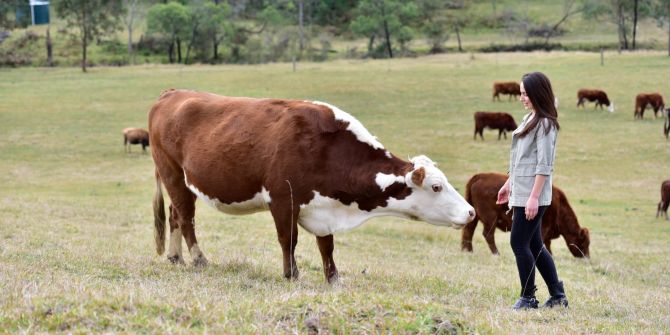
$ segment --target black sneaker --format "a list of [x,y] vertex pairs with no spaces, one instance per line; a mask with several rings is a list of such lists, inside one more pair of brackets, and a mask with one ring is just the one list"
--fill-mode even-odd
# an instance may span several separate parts
[[513,308],[515,310],[536,309],[538,308],[539,302],[535,297],[527,297],[521,296],[514,305]]
[[562,307],[567,308],[568,306],[568,301],[566,297],[567,296],[551,296],[542,306],[543,308],[547,308]]

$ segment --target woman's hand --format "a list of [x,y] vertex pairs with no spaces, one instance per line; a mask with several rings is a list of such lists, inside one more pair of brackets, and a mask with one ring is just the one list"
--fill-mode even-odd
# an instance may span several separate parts
[[526,219],[530,221],[534,219],[538,212],[538,201],[537,197],[532,197],[531,195],[527,201],[525,208],[525,211]]
[[503,204],[508,202],[509,200],[509,180],[505,182],[505,183],[501,188],[498,193],[496,204]]

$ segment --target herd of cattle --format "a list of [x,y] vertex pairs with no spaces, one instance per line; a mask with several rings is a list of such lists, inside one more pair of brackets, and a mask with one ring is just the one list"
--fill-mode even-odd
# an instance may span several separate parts
[[[159,255],[165,252],[166,224],[170,225],[167,258],[174,263],[184,263],[181,244],[183,237],[195,265],[205,265],[208,261],[198,246],[194,226],[195,202],[198,198],[220,211],[231,214],[245,214],[266,210],[271,212],[283,254],[284,277],[295,278],[299,275],[294,256],[299,225],[315,236],[322,258],[324,275],[328,282],[337,281],[338,274],[333,257],[333,233],[351,229],[376,216],[394,216],[463,229],[461,246],[463,251],[472,251],[472,238],[478,222],[483,222],[483,234],[492,253],[498,253],[494,238],[495,228],[505,231],[511,230],[511,216],[506,212],[507,204],[496,205],[497,192],[508,177],[494,173],[478,173],[467,182],[464,199],[454,188],[432,160],[423,155],[405,161],[390,153],[353,116],[326,102],[225,97],[207,93],[171,89],[163,92],[149,113],[149,129],[127,128],[123,130],[124,146],[129,153],[131,144],[141,144],[144,153],[150,142],[156,169],[156,192],[153,203],[156,250]],[[554,185],[552,203],[543,220],[542,237],[549,252],[551,240],[563,236],[570,252],[576,257],[589,257],[589,229],[581,227],[563,191]],[[475,112],[475,139],[487,127],[499,130],[499,138],[517,127],[512,115],[504,113]],[[579,90],[578,105],[595,100],[597,105],[614,108],[605,93],[597,90]],[[494,98],[500,100],[499,94],[520,95],[517,83],[495,83]],[[665,181],[656,217],[667,213],[670,200],[670,181]],[[167,221],[162,190],[163,186],[171,198]],[[649,103],[655,111],[663,108],[661,98]],[[643,115],[646,104],[640,103],[639,116]]]
[[[659,111],[665,118],[663,132],[666,138],[669,138],[670,128],[670,108],[665,108],[664,100],[661,94],[657,93],[641,93],[636,96],[635,100],[634,119],[642,119],[645,111],[649,106],[654,112],[654,118],[657,118]],[[475,112],[475,140],[478,133],[483,140],[482,132],[484,128],[499,129],[499,140],[502,133],[506,136],[505,132],[516,128],[513,117],[507,113],[493,112]],[[604,91],[599,89],[579,89],[577,93],[577,107],[583,107],[586,101],[595,103],[594,108],[600,107],[602,110],[604,105],[610,112],[614,112],[614,105]],[[510,99],[520,95],[520,85],[516,82],[511,81],[509,82],[494,82],[492,101],[499,100],[501,94],[509,95]],[[514,124],[514,128],[510,129]]]

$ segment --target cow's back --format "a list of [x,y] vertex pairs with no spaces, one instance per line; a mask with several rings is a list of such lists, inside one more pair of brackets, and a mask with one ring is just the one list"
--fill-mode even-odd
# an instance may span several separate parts
[[314,145],[323,139],[323,134],[339,130],[343,125],[335,120],[331,110],[312,103],[292,100],[225,97],[208,93],[179,90],[170,90],[162,94],[149,113],[149,130],[154,148],[154,159],[157,164],[169,164],[182,170],[187,182],[203,193],[216,198],[225,203],[244,201],[261,191],[261,187],[268,184],[268,179],[288,171],[304,171],[311,168],[304,157],[319,157],[325,146]]

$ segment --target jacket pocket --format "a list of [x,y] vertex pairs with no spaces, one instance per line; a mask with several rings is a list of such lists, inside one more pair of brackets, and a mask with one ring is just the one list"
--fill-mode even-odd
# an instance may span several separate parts
[[523,198],[525,199],[529,197],[533,187],[535,178],[534,176],[518,176],[518,175],[514,177],[514,181],[512,193],[515,198]]
[[511,193],[516,197],[521,198],[525,198],[529,197],[531,192],[534,185],[536,173],[536,164],[518,164],[514,169],[514,188]]

